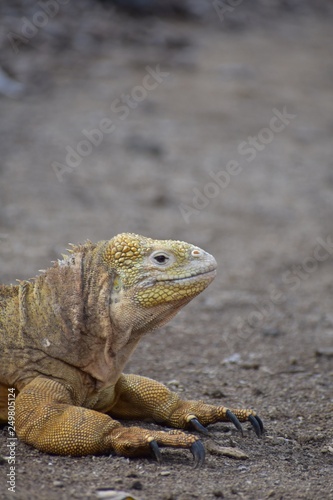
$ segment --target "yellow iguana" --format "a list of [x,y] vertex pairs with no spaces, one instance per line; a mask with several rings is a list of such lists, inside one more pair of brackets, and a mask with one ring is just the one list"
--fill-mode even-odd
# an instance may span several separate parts
[[235,409],[184,400],[161,384],[147,378],[121,372],[142,336],[170,320],[180,309],[208,286],[216,275],[216,261],[211,255],[197,247],[184,242],[167,240],[156,240],[133,234],[123,233],[110,240],[74,246],[68,254],[32,281],[22,281],[16,286],[0,286],[0,423],[8,420],[8,391],[16,388],[16,434],[25,442],[45,452],[63,455],[83,455],[113,452],[126,457],[143,456],[153,453],[157,460],[161,460],[160,446],[190,448],[197,465],[204,463],[204,448],[197,436],[179,430],[159,431],[122,425],[117,419],[146,419],[178,429],[191,429],[207,434],[206,425],[220,421],[232,421],[240,431],[240,421],[250,421],[259,437],[263,431],[262,420],[251,410]]

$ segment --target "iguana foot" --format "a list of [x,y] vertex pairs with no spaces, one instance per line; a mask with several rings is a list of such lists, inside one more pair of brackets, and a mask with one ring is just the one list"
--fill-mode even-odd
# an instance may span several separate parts
[[205,451],[201,442],[197,437],[178,430],[173,430],[168,432],[164,431],[158,431],[150,430],[138,427],[118,427],[113,430],[110,435],[110,443],[112,447],[118,455],[129,457],[135,457],[153,454],[157,461],[161,464],[162,458],[160,447],[165,447],[186,448],[190,450],[194,458],[195,467],[201,466],[204,462],[205,458]]
[[217,406],[194,400],[184,400],[161,384],[153,380],[133,374],[121,375],[117,383],[116,390],[118,397],[117,403],[110,411],[111,416],[118,418],[138,418],[142,419],[149,418],[156,422],[179,429],[191,429],[207,435],[208,431],[205,426],[219,422],[232,422],[239,431],[243,434],[241,422],[250,422],[258,438],[263,435],[264,429],[263,423],[252,409],[232,409],[221,405]]
[[251,424],[257,436],[260,437],[264,434],[265,430],[262,421],[259,416],[255,414],[252,410],[237,409],[231,410],[221,406],[215,408],[214,416],[211,415],[211,422],[206,420],[209,419],[209,415],[204,415],[204,405],[201,406],[201,418],[197,415],[189,415],[185,418],[193,429],[203,434],[207,435],[209,430],[199,421],[202,420],[206,425],[220,421],[229,421],[233,423],[237,429],[243,436],[243,429],[241,423],[247,421]]

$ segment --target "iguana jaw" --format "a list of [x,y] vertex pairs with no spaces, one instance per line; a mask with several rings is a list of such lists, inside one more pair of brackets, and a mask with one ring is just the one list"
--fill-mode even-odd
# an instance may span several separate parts
[[181,283],[189,282],[193,282],[197,280],[208,279],[211,281],[215,278],[216,274],[216,269],[212,269],[205,272],[200,273],[193,275],[189,277],[174,277],[176,278],[168,277],[158,277],[154,282],[154,283],[159,282],[183,282]]
[[137,286],[135,296],[133,297],[136,303],[145,308],[151,308],[160,305],[165,304],[169,306],[178,308],[182,307],[205,289],[212,281],[216,275],[216,268],[210,270],[198,273],[191,276],[184,276],[178,277],[162,276],[152,277],[143,281]]
[[170,273],[156,274],[152,276],[146,276],[132,287],[125,287],[120,278],[116,280],[117,286],[112,290],[110,305],[110,318],[112,318],[112,330],[118,332],[117,337],[129,340],[129,336],[123,333],[131,331],[132,338],[136,338],[155,329],[169,321],[182,308],[211,283],[216,274],[216,264],[215,259],[207,254],[207,263],[191,270],[192,276],[184,277],[183,271],[180,275],[172,277]]

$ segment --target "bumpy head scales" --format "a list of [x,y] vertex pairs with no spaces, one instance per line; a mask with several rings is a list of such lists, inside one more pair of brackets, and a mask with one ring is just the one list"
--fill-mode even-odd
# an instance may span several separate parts
[[194,245],[185,242],[172,240],[157,240],[130,233],[123,233],[114,237],[107,243],[103,253],[103,260],[110,270],[113,270],[124,288],[132,288],[136,290],[131,298],[144,307],[150,307],[164,303],[184,300],[188,301],[205,289],[215,276],[216,264],[214,257]]

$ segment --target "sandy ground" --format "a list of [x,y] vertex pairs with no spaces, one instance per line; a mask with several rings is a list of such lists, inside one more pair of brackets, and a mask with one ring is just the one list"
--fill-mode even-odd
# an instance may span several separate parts
[[[130,231],[153,237],[187,240],[203,247],[217,258],[219,273],[213,285],[186,307],[171,323],[141,342],[126,370],[157,379],[186,396],[235,407],[254,407],[265,423],[266,436],[259,440],[247,424],[243,438],[229,424],[211,426],[211,437],[217,444],[240,447],[249,457],[246,461],[208,453],[204,468],[194,471],[190,452],[164,449],[162,467],[150,459],[128,460],[109,456],[76,458],[45,455],[20,442],[16,448],[16,494],[7,491],[8,462],[0,464],[0,498],[41,499],[98,498],[100,489],[123,490],[140,499],[172,500],[205,499],[333,499],[333,432],[332,428],[333,336],[332,290],[333,254],[333,164],[332,160],[333,102],[332,19],[316,16],[289,16],[236,29],[224,29],[224,24],[150,18],[133,21],[120,14],[113,26],[128,22],[127,37],[105,36],[108,21],[97,11],[89,22],[105,33],[87,50],[82,32],[73,45],[52,50],[39,45],[41,32],[7,59],[16,79],[26,85],[23,94],[15,98],[1,96],[0,229],[1,280],[5,284],[33,276],[64,252],[69,242],[108,239],[119,232]],[[7,434],[4,428],[0,437],[0,454],[7,456]]]

